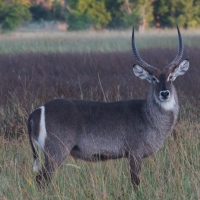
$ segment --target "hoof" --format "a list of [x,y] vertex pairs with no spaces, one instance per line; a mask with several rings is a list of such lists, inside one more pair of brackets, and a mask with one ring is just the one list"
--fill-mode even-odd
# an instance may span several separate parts
[[41,188],[41,189],[47,186],[50,180],[50,178],[47,174],[46,172],[39,172],[36,176],[36,182],[39,188]]

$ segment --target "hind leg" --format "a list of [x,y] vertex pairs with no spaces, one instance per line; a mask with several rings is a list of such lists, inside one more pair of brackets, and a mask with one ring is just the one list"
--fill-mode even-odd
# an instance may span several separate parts
[[69,154],[67,150],[62,148],[59,149],[59,147],[55,148],[51,147],[47,152],[44,152],[45,157],[45,161],[44,165],[41,170],[40,170],[36,176],[36,181],[39,187],[41,188],[45,186],[50,182],[53,175],[56,169],[61,165],[63,161],[67,156]]
[[41,170],[40,170],[36,176],[36,181],[39,187],[41,188],[48,184],[50,182],[51,178],[52,177],[54,172],[56,169],[56,162],[55,162],[45,153],[44,152],[45,156],[45,161],[44,165]]

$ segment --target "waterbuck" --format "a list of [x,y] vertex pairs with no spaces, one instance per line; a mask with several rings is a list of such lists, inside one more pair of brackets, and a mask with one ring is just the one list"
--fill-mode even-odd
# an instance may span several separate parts
[[45,156],[45,164],[36,176],[36,181],[40,186],[49,182],[54,172],[61,164],[65,158],[69,155],[75,158],[82,159],[88,161],[94,161],[123,158],[121,157],[127,157],[130,167],[131,179],[134,187],[139,186],[142,159],[148,157],[161,148],[165,139],[172,130],[176,122],[179,111],[179,105],[176,90],[172,82],[180,75],[182,75],[189,69],[189,62],[187,59],[180,62],[183,54],[183,44],[180,31],[177,25],[179,44],[177,55],[174,60],[169,64],[162,71],[146,63],[140,56],[136,48],[134,34],[134,28],[132,34],[132,50],[137,64],[133,66],[133,71],[135,75],[141,79],[145,79],[150,82],[150,88],[146,99],[137,99],[113,102],[98,102],[81,100],[63,99],[56,99],[49,102],[37,109],[29,116],[28,123],[28,129],[34,160],[33,170],[38,171],[38,156],[33,144],[34,141],[42,150]]

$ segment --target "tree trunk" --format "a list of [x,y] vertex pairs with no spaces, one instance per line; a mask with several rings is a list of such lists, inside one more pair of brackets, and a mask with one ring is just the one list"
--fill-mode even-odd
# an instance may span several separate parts
[[132,9],[131,11],[129,0],[125,0],[126,10],[128,14],[131,14],[132,13]]
[[147,6],[143,5],[141,9],[141,16],[142,18],[139,25],[139,32],[144,32],[146,25],[145,11],[145,7]]

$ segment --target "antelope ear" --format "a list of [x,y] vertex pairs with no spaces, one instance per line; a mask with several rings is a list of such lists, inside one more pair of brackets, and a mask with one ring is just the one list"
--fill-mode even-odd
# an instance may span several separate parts
[[188,59],[184,60],[176,67],[172,73],[171,72],[168,78],[168,79],[173,81],[175,80],[177,76],[185,74],[185,73],[189,68],[189,60]]
[[152,81],[152,75],[148,74],[150,73],[141,67],[142,66],[137,65],[133,65],[133,71],[136,76],[143,80],[144,79],[148,80],[151,84]]

